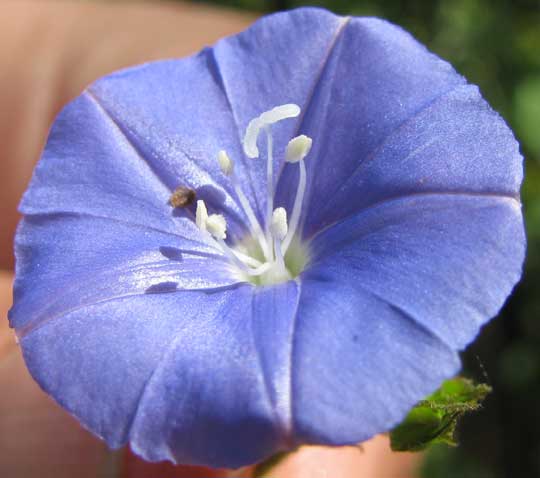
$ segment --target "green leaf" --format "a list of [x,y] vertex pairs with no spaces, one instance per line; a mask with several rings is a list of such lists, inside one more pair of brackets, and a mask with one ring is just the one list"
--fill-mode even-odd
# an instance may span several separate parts
[[444,443],[451,446],[457,446],[454,435],[458,419],[465,413],[476,410],[480,407],[482,402],[491,389],[488,385],[482,384],[477,385],[465,378],[458,377],[444,382],[440,388],[430,396],[416,405],[409,413],[402,423],[392,430],[390,435],[392,451],[420,451],[435,443]]

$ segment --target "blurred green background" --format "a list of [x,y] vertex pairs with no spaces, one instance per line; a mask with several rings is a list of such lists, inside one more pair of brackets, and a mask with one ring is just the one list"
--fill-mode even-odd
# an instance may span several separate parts
[[526,178],[522,191],[529,245],[524,278],[515,291],[501,315],[484,328],[478,340],[464,354],[465,374],[478,380],[489,383],[495,391],[486,401],[483,410],[464,418],[459,428],[460,447],[456,448],[431,448],[421,471],[422,478],[527,478],[540,477],[540,287],[540,142],[540,2],[536,0],[366,0],[303,1],[285,0],[224,0],[210,2],[234,7],[266,12],[306,5],[322,6],[340,14],[371,15],[383,17],[404,27],[433,51],[450,62],[472,83],[479,85],[485,97],[513,128],[525,157]]

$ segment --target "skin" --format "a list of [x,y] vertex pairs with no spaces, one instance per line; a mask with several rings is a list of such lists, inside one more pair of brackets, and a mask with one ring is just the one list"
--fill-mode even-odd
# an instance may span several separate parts
[[[12,239],[18,219],[16,207],[45,141],[50,124],[61,107],[78,94],[94,79],[119,68],[155,59],[188,55],[226,35],[242,30],[255,18],[251,15],[195,5],[148,2],[133,4],[118,2],[114,4],[95,3],[3,0],[0,21],[0,134],[3,143],[0,152],[1,187],[0,270],[0,414],[0,475],[18,478],[117,477],[132,478],[156,476],[160,478],[250,476],[252,470],[229,471],[146,463],[126,450],[111,452],[41,391],[27,372],[13,332],[8,326],[6,317],[11,301]],[[380,436],[364,444],[362,450],[357,447],[338,448],[304,447],[281,462],[270,472],[273,478],[379,477],[404,478],[412,476],[419,457],[409,454],[391,454],[387,438]]]

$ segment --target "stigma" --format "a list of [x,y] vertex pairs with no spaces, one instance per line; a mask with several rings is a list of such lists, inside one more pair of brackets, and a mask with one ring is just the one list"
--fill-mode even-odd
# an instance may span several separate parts
[[299,169],[299,178],[292,210],[288,211],[282,207],[274,208],[274,193],[276,189],[273,176],[274,166],[274,146],[272,130],[279,122],[300,116],[300,108],[294,104],[286,104],[275,107],[253,119],[248,124],[243,141],[243,151],[247,157],[253,160],[261,160],[258,146],[259,136],[264,136],[266,143],[267,207],[263,223],[259,222],[236,176],[234,161],[225,150],[216,152],[216,159],[222,173],[229,180],[247,219],[246,230],[249,234],[237,243],[227,243],[227,223],[225,217],[217,211],[209,214],[205,202],[198,199],[196,209],[195,222],[207,242],[222,252],[229,260],[232,272],[243,280],[258,285],[269,285],[288,281],[297,276],[306,265],[308,256],[306,246],[302,244],[298,232],[307,178],[305,160],[311,150],[312,139],[305,135],[296,136],[290,140],[282,154],[286,162],[297,165]]

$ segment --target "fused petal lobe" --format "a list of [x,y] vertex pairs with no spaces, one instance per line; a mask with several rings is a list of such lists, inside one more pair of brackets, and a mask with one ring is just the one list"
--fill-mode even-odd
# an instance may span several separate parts
[[[19,226],[16,243],[17,263],[17,274],[14,290],[14,305],[10,313],[11,324],[22,335],[50,320],[67,320],[63,316],[74,309],[84,308],[93,304],[120,298],[167,290],[212,290],[230,286],[237,281],[230,274],[225,258],[214,249],[199,240],[93,216],[57,214],[49,215],[27,216]],[[191,237],[198,238],[196,227],[186,219],[186,229],[191,230]]]
[[335,226],[329,228],[314,239],[312,250],[313,268],[324,270],[328,276],[338,278],[342,271],[350,273],[350,281],[358,283],[359,287],[407,314],[454,349],[461,349],[475,338],[481,325],[496,315],[521,275],[525,251],[525,238],[520,204],[514,199],[488,195],[436,194],[420,194],[386,201],[365,210]]
[[290,342],[291,326],[298,298],[296,285],[292,282],[275,288],[257,291],[250,286],[245,286],[213,296],[220,309],[212,314],[202,314],[197,321],[185,321],[162,361],[147,384],[133,426],[131,442],[135,450],[144,457],[151,460],[169,459],[180,463],[209,464],[235,468],[245,464],[258,462],[279,451],[290,448],[291,417],[290,388]]
[[[215,295],[197,292],[183,294],[172,293],[141,295],[102,302],[68,312],[62,319],[49,322],[27,334],[20,341],[29,371],[42,388],[93,432],[107,441],[108,445],[115,448],[121,447],[127,442],[136,410],[146,383],[164,356],[165,352],[174,339],[183,329],[186,323],[195,323],[203,316],[215,313],[218,308]],[[177,401],[178,397],[169,396],[170,400]]]
[[[313,8],[303,8],[284,13],[277,13],[266,17],[244,32],[218,42],[213,50],[217,74],[220,79],[241,138],[250,121],[264,112],[276,106],[291,103],[298,105],[305,115],[319,81],[321,72],[332,55],[336,40],[341,34],[347,19],[336,16],[324,10]],[[248,168],[244,181],[252,185],[253,194],[260,211],[266,211],[266,168],[264,161],[243,160]],[[284,150],[289,140],[297,134],[301,119],[283,121],[272,130],[278,153],[274,165],[274,178],[284,164]]]
[[519,202],[513,199],[494,196],[448,194],[442,195],[425,194],[386,201],[361,212],[338,225],[329,228],[313,240],[311,266],[304,272],[293,343],[292,399],[295,435],[300,442],[339,444],[356,443],[395,426],[415,403],[437,388],[441,381],[456,373],[460,365],[456,351],[469,343],[484,323],[496,314],[520,276],[524,256],[525,240]]
[[517,198],[523,174],[522,161],[516,141],[502,118],[490,108],[480,95],[476,86],[461,85],[432,102],[400,126],[374,151],[364,158],[359,158],[350,175],[337,183],[327,191],[327,201],[323,204],[320,197],[314,196],[315,203],[310,204],[313,219],[318,225],[333,223],[354,214],[364,208],[381,201],[410,194],[441,192],[502,195]]
[[[306,164],[308,171],[308,184],[303,214],[304,236],[310,237],[319,230],[388,197],[419,192],[454,191],[485,192],[517,196],[522,175],[522,161],[514,137],[504,122],[481,98],[476,87],[466,85],[465,79],[456,73],[450,65],[428,51],[405,31],[382,20],[370,18],[352,18],[344,27],[326,64],[300,127],[300,132],[313,138],[313,147]],[[291,193],[298,181],[298,167],[286,164],[278,188],[277,204],[290,208],[292,201]]]
[[395,426],[416,402],[435,390],[443,380],[456,373],[460,365],[457,353],[436,337],[401,312],[363,290],[352,269],[341,265],[341,274],[328,273],[321,267],[308,272],[303,282],[293,345],[293,357],[294,369],[292,383],[293,410],[295,437],[298,443],[320,443],[332,445],[357,444]]
[[58,213],[88,214],[120,220],[142,226],[151,227],[172,233],[176,228],[167,203],[171,191],[154,175],[148,162],[132,145],[91,96],[83,94],[64,108],[53,125],[43,155],[34,172],[33,177],[20,205],[21,212],[28,215]]

